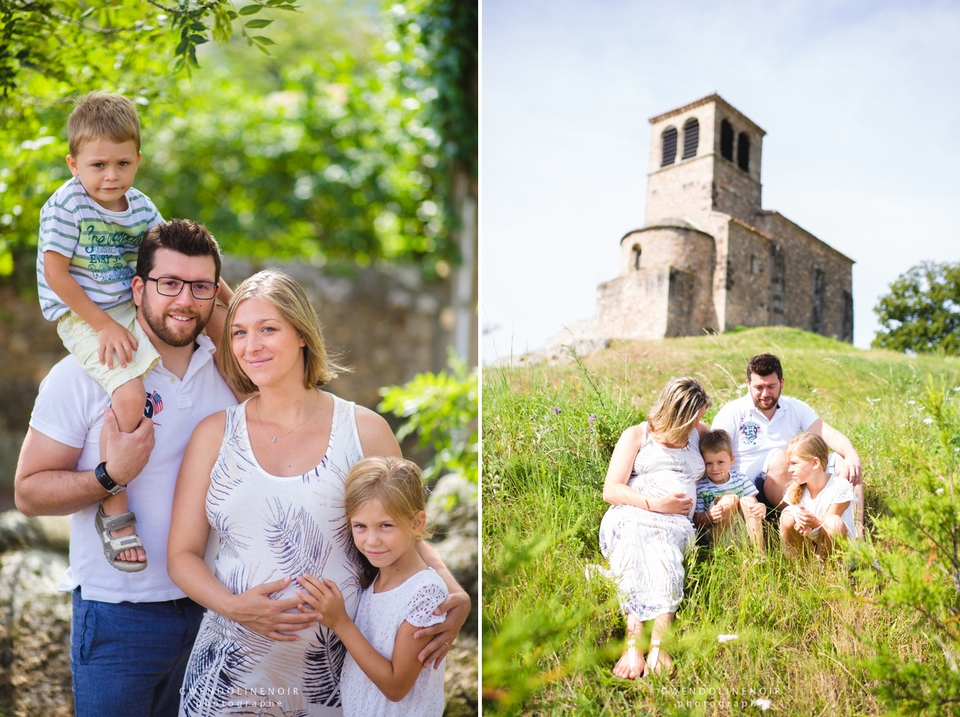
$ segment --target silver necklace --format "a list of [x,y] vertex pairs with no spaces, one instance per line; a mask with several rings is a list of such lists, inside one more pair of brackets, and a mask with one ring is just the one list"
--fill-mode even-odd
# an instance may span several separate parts
[[319,395],[318,395],[313,407],[307,417],[299,424],[285,433],[278,435],[272,435],[267,431],[262,422],[259,412],[259,404],[260,396],[257,397],[255,408],[259,424],[264,432],[270,439],[272,443],[276,443],[278,439],[290,434],[305,424],[313,415],[319,403]]

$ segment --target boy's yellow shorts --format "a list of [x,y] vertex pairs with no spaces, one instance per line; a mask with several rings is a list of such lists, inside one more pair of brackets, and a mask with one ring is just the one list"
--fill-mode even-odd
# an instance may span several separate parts
[[58,333],[65,347],[78,360],[85,372],[98,382],[111,395],[119,386],[136,378],[143,378],[161,358],[136,318],[136,307],[132,300],[106,310],[108,315],[131,332],[138,342],[138,348],[134,353],[134,358],[125,368],[120,366],[119,357],[114,353],[112,370],[99,362],[99,345],[97,334],[89,324],[71,311],[64,315],[58,320]]

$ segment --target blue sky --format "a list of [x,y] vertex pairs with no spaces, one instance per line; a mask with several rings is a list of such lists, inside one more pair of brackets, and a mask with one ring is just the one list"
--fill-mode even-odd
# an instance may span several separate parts
[[484,0],[482,11],[481,317],[484,361],[533,349],[565,326],[594,314],[596,285],[618,275],[620,237],[643,224],[650,137],[648,118],[716,92],[768,132],[763,141],[763,208],[776,210],[854,260],[855,347],[867,348],[879,326],[872,309],[900,273],[923,260],[960,262],[960,2],[660,2],[608,0]]

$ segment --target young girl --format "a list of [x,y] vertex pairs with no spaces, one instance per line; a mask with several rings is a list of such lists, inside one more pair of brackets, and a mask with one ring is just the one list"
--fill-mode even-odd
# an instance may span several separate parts
[[838,537],[857,538],[853,507],[857,500],[849,481],[826,472],[829,454],[829,447],[819,435],[811,433],[799,433],[787,444],[788,470],[793,479],[784,497],[788,505],[782,512],[780,520],[780,533],[788,552],[795,554],[804,548],[804,539],[813,541],[817,555],[822,558],[829,556]]
[[420,470],[412,462],[397,458],[377,457],[361,460],[352,467],[344,481],[344,502],[346,515],[356,547],[364,558],[363,587],[354,623],[346,613],[342,594],[335,582],[306,575],[298,578],[301,599],[318,613],[320,623],[334,631],[348,651],[341,675],[341,697],[345,717],[360,715],[441,717],[444,706],[442,669],[425,669],[416,657],[430,638],[413,639],[417,629],[443,621],[432,612],[447,598],[447,590],[441,578],[421,560],[416,547],[418,541],[429,536],[425,526],[426,518]]

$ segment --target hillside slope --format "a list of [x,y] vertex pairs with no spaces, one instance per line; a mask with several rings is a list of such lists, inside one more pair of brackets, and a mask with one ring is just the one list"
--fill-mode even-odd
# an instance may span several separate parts
[[[868,530],[893,501],[911,497],[918,488],[905,454],[934,440],[922,400],[931,385],[955,403],[960,399],[960,359],[907,356],[884,351],[867,351],[798,330],[763,328],[710,336],[647,342],[623,342],[569,365],[485,369],[483,394],[484,709],[531,714],[724,714],[758,713],[768,698],[779,714],[883,714],[860,662],[873,653],[865,638],[906,657],[943,660],[938,648],[915,632],[913,618],[872,606],[870,590],[855,584],[842,559],[827,565],[785,561],[772,525],[765,556],[737,543],[698,551],[689,561],[684,601],[678,613],[672,651],[677,656],[677,676],[626,683],[609,672],[622,647],[623,623],[610,584],[584,580],[585,567],[602,561],[597,545],[597,527],[606,508],[600,494],[610,452],[621,430],[642,418],[667,380],[684,375],[697,376],[714,400],[707,421],[724,402],[744,393],[746,359],[765,351],[780,356],[785,372],[785,393],[805,400],[854,442],[864,462]],[[732,633],[736,640],[717,640]]]

